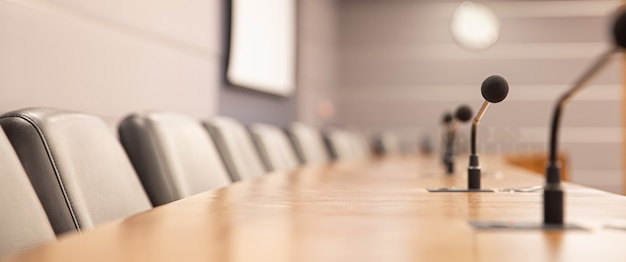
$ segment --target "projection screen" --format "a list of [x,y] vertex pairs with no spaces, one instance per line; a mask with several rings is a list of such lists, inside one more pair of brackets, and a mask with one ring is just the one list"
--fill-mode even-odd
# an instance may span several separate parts
[[231,0],[230,46],[226,78],[229,83],[236,86],[248,88],[277,95],[288,96],[294,92],[296,77],[295,73],[296,35],[296,5],[295,0],[272,0],[268,1],[254,0]]

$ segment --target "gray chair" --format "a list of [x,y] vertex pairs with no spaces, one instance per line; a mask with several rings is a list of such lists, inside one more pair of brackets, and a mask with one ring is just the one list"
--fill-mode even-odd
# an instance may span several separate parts
[[185,115],[167,112],[143,112],[130,115],[123,120],[119,127],[119,133],[120,139],[132,162],[154,206],[160,205],[208,190],[225,186],[229,184],[230,180],[227,172],[211,138],[199,121],[191,117]]
[[330,147],[337,159],[343,161],[358,161],[368,159],[371,155],[371,151],[369,147],[369,144],[363,135],[354,132],[337,129],[327,132],[327,136]]
[[393,132],[386,131],[376,135],[373,140],[374,148],[377,153],[381,155],[397,155],[401,154],[401,149],[400,144],[397,137]]
[[223,158],[227,168],[233,181],[236,181],[258,177],[266,173],[266,168],[265,168],[249,133],[243,125],[232,118],[226,117],[216,117],[204,121],[204,125],[213,137]]
[[3,132],[0,128],[0,173],[0,257],[10,252],[15,252],[31,248],[46,242],[54,241],[55,236],[47,217],[10,143]]
[[308,164],[322,164],[330,162],[330,157],[327,150],[321,133],[315,128],[306,124],[297,122],[291,124],[289,127],[289,134],[293,142],[296,151],[303,163]]
[[151,205],[124,150],[106,124],[100,118],[85,114],[44,108],[33,108],[8,113],[0,116],[0,123],[16,152],[43,206],[56,234],[88,229],[103,223],[123,218],[150,209]]
[[257,123],[250,126],[250,131],[259,151],[261,157],[270,171],[282,171],[294,169],[299,166],[299,161],[292,145],[286,133],[278,127],[270,125]]

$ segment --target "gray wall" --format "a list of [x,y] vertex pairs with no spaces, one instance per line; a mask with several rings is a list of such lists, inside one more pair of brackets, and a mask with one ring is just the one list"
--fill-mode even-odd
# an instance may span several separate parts
[[337,55],[338,13],[337,5],[335,0],[300,0],[299,34],[298,93],[298,101],[297,120],[320,127],[336,121],[336,114],[320,114],[319,110],[321,105],[328,104],[332,105],[336,104],[336,81]]
[[219,100],[219,114],[233,117],[247,124],[255,122],[269,123],[283,127],[296,120],[319,126],[334,119],[320,117],[316,112],[316,108],[321,101],[327,101],[334,102],[334,69],[335,65],[334,54],[335,48],[336,4],[334,0],[298,0],[298,8],[297,89],[293,95],[286,97],[272,95],[244,88],[230,86],[226,84],[220,89]]
[[[444,110],[451,110],[465,102],[477,110],[481,106],[480,84],[490,74],[499,74],[508,79],[511,88],[507,100],[491,106],[483,119],[479,133],[479,150],[496,154],[517,151],[545,151],[548,133],[547,128],[555,98],[574,82],[578,75],[588,67],[595,57],[609,46],[608,31],[610,20],[606,17],[621,1],[486,1],[500,18],[502,27],[501,39],[491,49],[480,52],[467,51],[458,46],[451,36],[449,25],[453,11],[459,1],[355,0],[340,0],[338,7],[337,91],[338,119],[342,124],[371,133],[387,129],[397,132],[408,146],[414,147],[420,137],[430,137],[434,146],[438,144],[439,123]],[[622,181],[621,88],[622,71],[620,59],[615,59],[614,63],[597,78],[588,89],[580,94],[565,112],[562,134],[563,150],[571,156],[572,181],[620,193]]]
[[225,85],[220,89],[219,100],[219,114],[232,117],[246,124],[258,122],[271,124],[284,127],[295,119],[296,103],[296,99],[294,95],[287,97],[282,97],[263,93],[239,87],[234,87]]

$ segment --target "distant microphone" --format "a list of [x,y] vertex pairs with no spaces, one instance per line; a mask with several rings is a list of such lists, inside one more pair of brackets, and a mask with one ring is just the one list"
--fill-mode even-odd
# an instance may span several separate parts
[[454,115],[454,122],[452,119],[452,115],[448,112],[444,117],[444,122],[448,123],[448,128],[445,143],[445,153],[443,162],[446,167],[446,173],[450,175],[454,173],[454,162],[455,148],[454,148],[456,137],[456,133],[459,123],[464,123],[471,119],[472,115],[472,111],[470,107],[466,105],[461,105],[456,111]]
[[626,12],[622,12],[615,21],[613,29],[614,46],[601,55],[589,69],[575,82],[574,86],[560,97],[554,109],[552,118],[548,165],[546,169],[546,183],[544,187],[543,201],[544,207],[544,224],[559,226],[564,224],[564,193],[561,184],[561,169],[557,159],[558,151],[558,133],[561,114],[564,107],[570,101],[572,97],[588,84],[608,63],[613,55],[617,52],[626,47]]
[[471,119],[472,115],[472,111],[470,107],[466,105],[461,105],[457,110],[455,116],[458,121],[462,122],[466,122]]
[[468,190],[481,190],[481,173],[478,156],[476,153],[476,137],[477,127],[486,110],[491,103],[498,103],[504,100],[508,94],[509,88],[507,81],[502,76],[494,75],[485,79],[482,84],[481,89],[482,95],[486,101],[483,104],[477,115],[475,117],[472,124],[471,133],[471,153],[469,158],[468,177]]
[[443,117],[442,122],[443,127],[442,140],[443,153],[442,156],[442,164],[448,169],[449,164],[450,160],[450,150],[451,150],[449,145],[451,129],[452,129],[453,117],[452,113],[448,112],[446,112]]
[[453,117],[451,113],[450,112],[446,112],[444,115],[443,119],[443,123],[447,125],[447,124],[451,124],[453,120]]

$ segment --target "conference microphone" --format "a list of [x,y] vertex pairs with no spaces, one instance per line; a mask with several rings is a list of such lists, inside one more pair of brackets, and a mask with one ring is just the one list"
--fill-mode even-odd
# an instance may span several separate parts
[[447,167],[449,166],[449,162],[451,161],[451,155],[449,143],[451,130],[452,129],[453,117],[452,113],[448,112],[446,112],[443,117],[442,122],[443,127],[442,140],[442,146],[443,150],[442,159],[442,164]]
[[508,94],[509,88],[508,82],[503,77],[496,75],[492,75],[484,80],[481,87],[481,93],[485,100],[481,108],[473,121],[471,131],[471,151],[469,159],[468,174],[468,189],[473,190],[481,190],[481,170],[479,166],[479,159],[476,150],[476,140],[477,126],[491,103],[498,103],[504,100]]
[[446,155],[444,158],[444,163],[446,166],[446,172],[450,175],[454,173],[454,161],[455,151],[454,144],[455,146],[456,133],[459,123],[461,124],[466,122],[470,120],[472,116],[472,111],[470,107],[466,105],[461,105],[456,111],[454,117],[455,121],[450,125],[447,136],[446,143]]
[[[484,80],[481,86],[481,91],[482,95],[485,100],[481,108],[473,120],[471,130],[471,151],[468,170],[468,189],[448,188],[426,188],[430,192],[494,192],[490,189],[481,189],[481,171],[479,165],[478,155],[476,153],[476,136],[477,126],[491,103],[498,103],[504,100],[508,94],[509,88],[507,81],[502,77],[497,75],[493,75]],[[460,117],[465,118],[471,118],[471,111],[467,111],[464,108],[460,113]]]
[[457,110],[455,116],[458,121],[462,122],[466,122],[470,120],[472,116],[472,111],[470,107],[466,105],[461,105]]
[[613,55],[626,47],[626,12],[622,12],[615,21],[613,29],[614,46],[602,54],[588,70],[574,83],[573,87],[563,94],[558,100],[554,109],[551,124],[548,164],[546,168],[546,183],[544,187],[543,201],[544,209],[543,213],[544,215],[543,220],[545,225],[553,225],[558,226],[564,224],[564,192],[561,186],[561,168],[558,162],[558,134],[561,116],[564,108],[573,97],[577,93],[587,85],[608,63]]
[[484,229],[488,230],[501,229],[507,230],[511,228],[522,229],[537,229],[564,230],[566,229],[579,230],[583,228],[574,224],[564,224],[564,191],[561,185],[561,168],[558,162],[558,139],[560,119],[564,108],[573,97],[577,93],[587,85],[608,63],[611,57],[616,53],[626,47],[626,12],[622,12],[618,16],[614,24],[613,30],[614,44],[612,48],[603,53],[581,77],[575,82],[573,86],[558,99],[553,112],[550,133],[548,163],[546,169],[546,182],[543,188],[543,223],[526,223],[506,221],[469,221],[477,229]]

